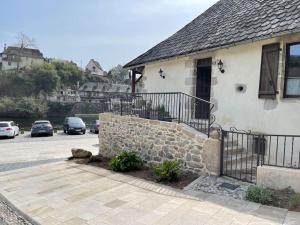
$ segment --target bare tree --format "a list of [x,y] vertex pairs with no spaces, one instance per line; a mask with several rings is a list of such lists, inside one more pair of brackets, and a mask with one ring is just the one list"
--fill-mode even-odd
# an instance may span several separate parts
[[18,51],[17,68],[18,71],[20,66],[21,55],[23,51],[23,49],[30,47],[36,48],[35,39],[31,38],[27,35],[21,32],[20,31],[16,37],[17,41],[17,42],[15,46],[19,48],[17,51]]
[[15,45],[21,49],[27,48],[30,47],[36,47],[35,40],[36,39],[31,38],[25,34],[21,32],[19,32],[16,38],[17,40],[17,44]]

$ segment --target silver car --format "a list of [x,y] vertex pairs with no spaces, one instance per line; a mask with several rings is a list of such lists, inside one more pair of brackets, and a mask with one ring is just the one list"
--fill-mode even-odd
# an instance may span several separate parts
[[19,130],[20,132],[18,125],[16,124],[12,121],[0,121],[0,137],[8,137],[13,138],[18,135],[19,135]]

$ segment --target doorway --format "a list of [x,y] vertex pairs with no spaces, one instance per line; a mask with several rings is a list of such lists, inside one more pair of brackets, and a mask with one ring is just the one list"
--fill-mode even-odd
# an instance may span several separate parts
[[[197,61],[197,69],[196,90],[196,97],[208,101],[210,101],[211,95],[211,82],[212,62],[212,58],[208,58],[204,59],[201,59]],[[210,104],[207,103],[199,100],[196,100],[195,117],[197,119],[209,119],[210,113]]]

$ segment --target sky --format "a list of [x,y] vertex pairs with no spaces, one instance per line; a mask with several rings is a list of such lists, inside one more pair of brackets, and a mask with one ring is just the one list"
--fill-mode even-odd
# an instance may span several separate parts
[[35,39],[36,46],[44,55],[44,57],[61,59],[74,61],[80,66],[85,66],[92,57],[99,62],[106,71],[118,64],[124,65],[161,41],[173,34],[216,2],[218,0],[25,0],[13,0],[5,1],[1,1],[0,28],[0,51],[4,44],[13,45],[17,44],[16,37],[19,32],[23,32],[30,37]]

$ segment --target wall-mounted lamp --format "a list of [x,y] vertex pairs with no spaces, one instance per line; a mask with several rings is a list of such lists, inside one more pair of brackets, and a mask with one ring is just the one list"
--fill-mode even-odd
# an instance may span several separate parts
[[221,59],[220,59],[218,63],[218,67],[221,73],[225,73],[225,70],[223,68],[224,64]]
[[164,80],[166,77],[164,74],[164,72],[161,68],[159,71],[160,78],[161,76]]

